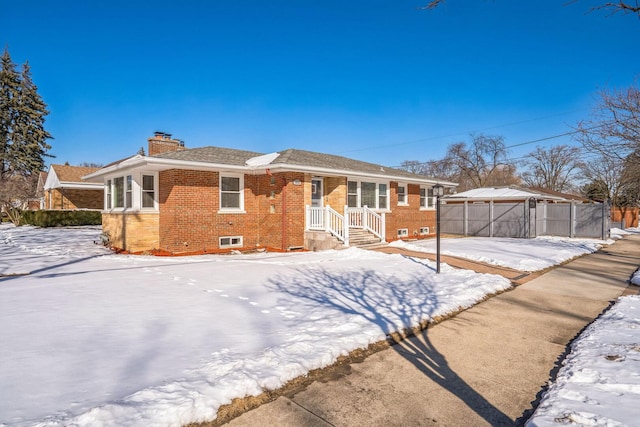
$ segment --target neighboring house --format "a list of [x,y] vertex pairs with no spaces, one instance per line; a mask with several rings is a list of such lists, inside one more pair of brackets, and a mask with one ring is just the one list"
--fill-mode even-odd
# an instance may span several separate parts
[[51,209],[55,210],[68,209],[102,209],[104,197],[103,193],[104,189],[103,185],[83,180],[82,176],[95,172],[101,168],[52,164],[48,173],[43,187],[44,195],[43,209]]
[[[383,166],[332,155],[293,149],[267,154],[220,147],[185,148],[182,142],[160,132],[149,139],[148,156],[138,155],[114,163],[84,177],[88,181],[104,184],[103,231],[109,236],[112,247],[132,252],[157,251],[172,253],[198,253],[269,248],[279,250],[322,249],[338,245],[349,245],[373,235],[381,242],[406,237],[425,237],[434,234],[435,214],[432,187],[437,181],[430,178]],[[456,183],[441,182],[445,187],[454,188]]]
[[582,203],[594,203],[594,201],[584,197],[578,195],[566,193],[561,192],[547,189],[540,187],[528,187],[524,189],[542,194],[550,195],[560,197],[566,200]]
[[27,201],[26,209],[31,210],[35,210],[44,209],[45,203],[45,196],[44,187],[47,177],[48,173],[46,171],[42,171],[38,174],[38,178],[35,195]]

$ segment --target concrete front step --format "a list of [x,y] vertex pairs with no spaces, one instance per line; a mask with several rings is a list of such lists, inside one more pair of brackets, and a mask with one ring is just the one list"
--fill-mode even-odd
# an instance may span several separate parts
[[357,246],[359,247],[373,245],[381,243],[381,239],[369,232],[363,229],[350,228],[349,233],[349,246]]

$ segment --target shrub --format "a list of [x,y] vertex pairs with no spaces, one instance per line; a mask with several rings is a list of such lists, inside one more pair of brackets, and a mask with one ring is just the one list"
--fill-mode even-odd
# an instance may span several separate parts
[[21,217],[20,225],[32,225],[42,227],[69,226],[96,225],[101,225],[102,216],[100,211],[92,210],[39,210],[35,211],[23,211]]

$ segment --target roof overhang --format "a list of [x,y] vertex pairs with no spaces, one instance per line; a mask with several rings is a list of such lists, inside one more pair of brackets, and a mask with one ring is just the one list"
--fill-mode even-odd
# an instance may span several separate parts
[[281,163],[264,163],[245,165],[236,165],[180,160],[138,155],[104,168],[83,177],[84,181],[101,182],[106,178],[126,172],[133,172],[137,170],[152,171],[160,171],[172,169],[186,169],[206,171],[223,171],[252,174],[260,171],[266,174],[267,168],[272,172],[299,172],[323,175],[348,176],[346,177],[382,179],[415,184],[431,185],[440,184],[447,187],[457,187],[456,183],[425,177],[410,177],[385,173],[375,173],[346,170]]

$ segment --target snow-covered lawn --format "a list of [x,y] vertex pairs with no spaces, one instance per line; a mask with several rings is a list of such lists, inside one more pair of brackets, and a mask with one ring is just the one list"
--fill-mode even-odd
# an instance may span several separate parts
[[[185,423],[214,418],[219,407],[235,398],[279,387],[291,379],[332,363],[340,355],[385,338],[388,333],[472,304],[489,294],[510,287],[506,278],[444,267],[438,276],[433,262],[355,249],[328,252],[185,257],[171,258],[115,255],[93,242],[99,240],[99,227],[39,229],[1,224],[0,229],[0,276],[0,317],[0,425],[13,426],[179,426]],[[535,251],[530,244],[526,257],[534,258],[555,248],[547,246]],[[491,239],[485,239],[484,254],[495,246]]]
[[[600,248],[604,243],[611,244],[614,240],[605,241],[590,239],[574,239],[544,236],[532,239],[470,237],[464,238],[447,238],[441,240],[441,254],[455,256],[494,265],[513,268],[517,270],[531,272],[545,269],[584,254],[594,252]],[[390,246],[402,248],[417,252],[436,253],[436,241],[433,239],[404,242],[400,241],[391,242]],[[618,229],[615,237],[619,237],[622,231]],[[492,244],[487,244],[489,240]]]

